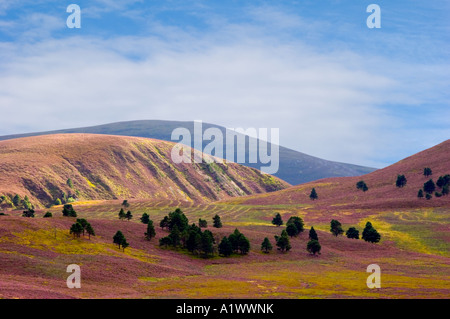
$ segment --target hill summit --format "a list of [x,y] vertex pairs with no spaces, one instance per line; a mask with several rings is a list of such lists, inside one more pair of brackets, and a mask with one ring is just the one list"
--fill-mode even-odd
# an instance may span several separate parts
[[59,199],[63,202],[78,200],[141,199],[164,199],[203,202],[213,201],[238,196],[274,191],[290,187],[288,183],[270,175],[263,174],[258,170],[233,163],[173,163],[170,156],[174,143],[152,139],[133,137],[87,134],[56,134],[0,141],[0,194],[10,199],[3,201],[2,206],[11,201],[15,194],[19,194],[23,199],[26,195],[35,207],[49,206]]

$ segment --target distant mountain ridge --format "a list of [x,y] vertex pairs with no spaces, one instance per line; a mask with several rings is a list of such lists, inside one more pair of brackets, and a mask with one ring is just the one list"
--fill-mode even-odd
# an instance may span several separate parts
[[55,134],[0,141],[0,195],[8,196],[9,200],[0,200],[0,207],[7,209],[12,207],[7,205],[17,193],[22,199],[26,196],[35,207],[49,206],[59,199],[64,202],[70,198],[81,201],[96,200],[127,199],[175,200],[198,203],[215,201],[232,197],[280,190],[291,186],[285,182],[268,174],[263,174],[258,170],[234,163],[174,163],[171,158],[171,152],[175,143],[147,138],[76,133],[78,134]]
[[[293,185],[304,183],[324,178],[332,177],[355,176],[363,175],[371,172],[377,169],[361,166],[325,160],[312,156],[287,148],[279,146],[279,171],[273,175]],[[113,123],[88,127],[77,128],[22,134],[0,136],[0,140],[5,140],[33,136],[53,134],[72,133],[81,133],[115,135],[142,137],[151,138],[168,141],[172,141],[171,136],[173,129],[182,127],[188,129],[194,137],[194,121],[189,121],[185,122],[179,121],[147,120],[139,120]],[[227,128],[207,123],[203,123],[203,131],[209,128],[218,128],[225,136]],[[258,158],[258,163],[240,163],[243,165],[259,169],[264,165]],[[210,142],[208,141],[202,143],[202,149]],[[246,156],[248,159],[249,154],[248,145],[246,148]],[[226,155],[226,144],[222,153]],[[271,144],[268,142],[267,148],[271,149]],[[195,147],[194,142],[192,141],[190,146]],[[234,162],[237,162],[236,153]]]

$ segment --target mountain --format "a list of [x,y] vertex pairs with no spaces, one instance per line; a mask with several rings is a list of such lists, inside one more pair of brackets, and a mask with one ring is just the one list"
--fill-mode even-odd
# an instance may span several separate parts
[[[369,173],[376,169],[372,168],[326,160],[315,157],[287,148],[279,146],[279,171],[273,175],[293,185],[304,183],[324,178],[346,176],[357,176]],[[170,141],[173,130],[177,128],[186,128],[194,137],[194,122],[167,121],[155,120],[141,120],[139,121],[128,121],[89,127],[77,128],[43,132],[13,135],[0,136],[0,140],[14,139],[22,137],[52,134],[71,133],[81,133],[98,134],[132,136],[152,138],[161,140]],[[226,137],[227,128],[213,124],[203,123],[203,132],[210,128],[218,128]],[[264,166],[258,157],[257,163],[249,163],[248,159],[243,165],[259,169]],[[249,139],[247,136],[247,143],[245,147],[246,155],[247,160],[252,151],[248,149]],[[210,142],[202,142],[202,149]],[[226,142],[223,149],[224,157],[226,153]],[[194,147],[194,141],[192,140],[190,146]],[[271,144],[269,143],[266,148],[271,149]],[[236,153],[235,151],[234,161],[237,162]],[[239,137],[243,134],[235,134]]]
[[[0,141],[0,195],[8,195],[9,200],[3,198],[3,206],[18,193],[23,199],[25,195],[37,207],[54,203],[57,198],[71,197],[79,200],[136,199],[167,199],[187,201],[206,202],[237,196],[273,191],[286,188],[291,185],[270,175],[264,174],[257,170],[234,163],[185,163],[175,164],[171,159],[171,150],[176,143],[144,138],[87,134],[55,134]],[[73,185],[69,186],[69,178]]]
[[[450,196],[436,197],[433,192],[433,199],[417,198],[419,189],[423,188],[425,182],[431,179],[436,183],[439,177],[450,173],[450,140],[446,140],[438,145],[406,158],[390,166],[362,176],[352,177],[328,178],[305,184],[299,185],[280,191],[275,194],[267,194],[259,196],[251,196],[234,201],[241,204],[260,205],[293,204],[306,204],[313,205],[317,208],[341,209],[398,208],[435,207],[450,206]],[[407,182],[405,186],[401,188],[396,187],[397,175],[405,175]],[[365,182],[369,189],[365,192],[356,188],[356,183],[361,180]],[[315,188],[319,196],[318,200],[313,201],[308,197],[313,187]],[[432,168],[432,175],[427,177],[423,173],[426,167]],[[442,192],[442,188],[436,187],[438,193]]]

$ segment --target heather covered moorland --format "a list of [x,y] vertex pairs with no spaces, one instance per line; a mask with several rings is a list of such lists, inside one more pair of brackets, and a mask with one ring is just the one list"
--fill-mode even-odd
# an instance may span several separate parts
[[[418,197],[418,193],[431,178],[436,182],[450,172],[449,161],[450,141],[441,144],[379,171],[358,177],[328,179],[292,187],[276,192],[230,198],[219,201],[199,202],[176,199],[128,199],[125,206],[122,199],[77,201],[72,203],[78,217],[62,216],[63,205],[57,205],[47,208],[35,209],[34,218],[22,217],[22,210],[4,210],[5,215],[0,216],[0,297],[5,298],[447,298],[450,294],[450,226],[449,195],[442,194],[445,185],[437,186],[429,199]],[[179,207],[189,220],[189,224],[198,223],[199,218],[207,221],[207,227],[202,229],[211,231],[215,240],[215,252],[206,258],[199,254],[193,254],[184,249],[160,246],[160,239],[169,235],[169,229],[159,227],[160,220]],[[250,251],[246,254],[235,253],[228,257],[218,256],[217,247],[222,238],[231,234],[237,228],[250,241]],[[289,238],[291,248],[284,252],[277,250],[275,239],[286,227],[286,222],[293,216],[300,217],[304,223],[304,232]],[[77,264],[81,266],[82,284],[81,289],[68,289],[66,284],[68,264]],[[75,236],[68,231],[78,218],[87,219],[95,230],[96,236]],[[381,267],[381,289],[369,289],[366,284],[367,275],[366,269],[372,263]],[[320,255],[307,252],[308,233],[311,227],[315,228],[321,247]],[[360,238],[367,221],[371,223],[381,236],[381,240],[374,244]],[[145,239],[146,225],[139,220],[145,212],[154,223],[156,236],[150,240]],[[112,239],[120,229],[130,246],[120,250]],[[330,220],[339,220],[344,233],[336,236],[330,232]],[[345,233],[351,226],[359,230],[360,239],[347,238]],[[261,251],[261,244],[266,236],[274,248],[268,253]],[[132,212],[131,220],[118,218],[119,209]],[[401,187],[395,186],[398,175],[405,175],[407,182]],[[284,222],[280,227],[271,223],[278,212]],[[213,218],[220,215],[222,228],[213,228]],[[357,189],[356,183],[364,179],[368,190]],[[310,199],[311,188],[317,189],[317,199]],[[432,175],[424,175],[424,168],[432,168]],[[52,218],[42,218],[47,211],[52,213]]]

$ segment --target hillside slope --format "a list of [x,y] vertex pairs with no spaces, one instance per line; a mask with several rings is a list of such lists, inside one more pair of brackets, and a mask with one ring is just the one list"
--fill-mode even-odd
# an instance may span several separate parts
[[[79,200],[112,199],[169,199],[202,202],[283,189],[290,185],[270,175],[263,175],[260,171],[233,163],[220,164],[214,163],[184,164],[176,164],[172,162],[170,155],[174,143],[143,138],[85,134],[60,134],[0,141],[0,195],[7,195],[11,200],[15,193],[22,197],[27,196],[36,207],[52,204],[57,198],[72,197]],[[72,181],[72,188],[67,183],[69,177]]]
[[[331,161],[326,160],[312,156],[287,148],[280,146],[279,151],[280,163],[278,172],[274,175],[293,185],[304,183],[328,177],[357,176],[369,173],[376,169],[372,168],[350,164]],[[190,131],[192,136],[194,136],[194,122],[190,121],[185,122],[175,121],[149,120],[140,120],[138,121],[131,121],[114,123],[89,127],[68,129],[53,131],[23,134],[0,136],[0,140],[4,140],[38,135],[68,133],[82,133],[131,136],[153,138],[167,141],[171,141],[171,134],[174,129],[182,127]],[[218,125],[203,123],[203,131],[209,128],[218,128],[225,137],[226,128]],[[258,161],[257,163],[243,163],[243,165],[259,169],[265,165]],[[248,158],[249,149],[246,146],[246,153]],[[226,147],[224,146],[223,154],[226,155]],[[204,142],[202,148],[209,142]],[[190,147],[194,147],[194,141]],[[270,149],[270,142],[268,146]]]
[[[417,196],[419,189],[423,188],[424,183],[431,179],[436,183],[439,177],[450,173],[450,139],[440,144],[404,159],[390,166],[359,177],[352,177],[330,178],[292,187],[273,194],[247,197],[234,201],[245,204],[310,204],[324,208],[388,208],[440,206],[450,206],[450,196],[434,197],[430,200],[420,199]],[[401,188],[396,187],[397,175],[406,175],[407,185]],[[366,193],[356,188],[356,183],[361,180],[365,181],[369,189]],[[313,202],[309,197],[312,188],[316,189],[319,199]],[[425,167],[431,167],[433,174],[427,177],[422,174]],[[441,193],[440,187],[435,190]]]

